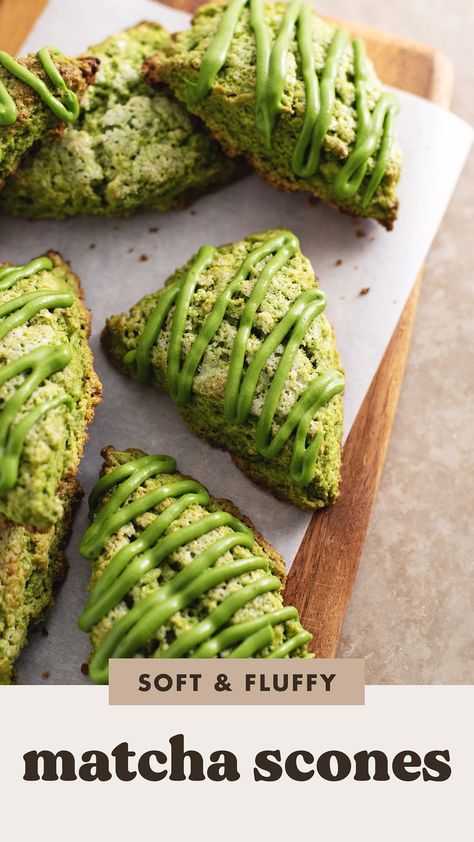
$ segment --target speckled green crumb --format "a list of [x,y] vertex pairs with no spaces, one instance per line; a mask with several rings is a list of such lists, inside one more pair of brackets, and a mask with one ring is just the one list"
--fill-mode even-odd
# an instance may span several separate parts
[[[52,270],[44,270],[18,282],[10,290],[0,291],[0,305],[16,297],[38,290],[67,290],[73,292],[75,299],[72,307],[41,311],[26,323],[11,330],[0,342],[0,367],[22,357],[26,351],[48,344],[69,346],[72,356],[71,362],[63,369],[45,379],[26,401],[17,416],[18,421],[36,405],[65,393],[73,398],[72,408],[63,404],[42,415],[27,434],[20,461],[18,481],[13,489],[0,496],[0,525],[6,521],[44,531],[64,517],[62,484],[76,473],[82,453],[88,423],[92,419],[94,407],[100,397],[100,383],[93,369],[93,357],[87,340],[90,332],[90,316],[83,303],[79,280],[58,254],[52,252],[47,255],[53,262]],[[22,374],[0,386],[0,413],[13,388],[17,388],[26,376]]]
[[[8,176],[15,171],[23,157],[37,141],[41,140],[46,134],[60,125],[60,121],[34,91],[31,87],[17,79],[0,65],[0,78],[17,107],[17,119],[12,125],[6,126],[0,125],[0,189]],[[54,56],[54,62],[68,87],[81,98],[94,76],[98,65],[94,58],[71,59],[62,55]],[[55,94],[56,92],[36,56],[29,56],[24,59],[19,59],[20,63],[40,77]]]
[[[209,545],[232,531],[229,526],[220,526],[202,537],[186,544],[163,560],[158,567],[145,574],[121,602],[93,627],[91,634],[92,655],[94,654],[106,635],[119,619],[141,600],[155,591],[171,579]],[[198,624],[230,594],[265,575],[263,568],[230,579],[211,589],[195,600],[185,609],[174,613],[169,621],[160,627],[145,647],[136,653],[136,657],[151,657],[156,651],[165,658],[167,649],[180,634]],[[136,538],[145,527],[169,505],[169,498],[148,513],[121,528],[106,544],[104,550],[94,564],[90,583],[92,588],[110,562],[117,550]],[[255,543],[251,548],[235,547],[224,554],[215,562],[216,566],[228,564],[237,559],[249,558],[253,555],[263,556],[268,563],[271,573],[281,579],[283,588],[285,576],[284,560],[254,529]],[[228,624],[232,625],[256,618],[283,606],[282,592],[272,591],[256,597],[233,615]],[[169,527],[172,531],[202,519],[211,512],[225,510],[252,526],[229,501],[212,498],[207,506],[192,505]],[[302,628],[296,618],[274,626],[274,642],[257,654],[263,658]],[[102,473],[108,473],[118,465],[143,455],[141,450],[116,451],[113,447],[104,448],[103,455],[105,460]],[[154,488],[182,479],[184,475],[176,474],[161,474],[148,480],[126,500],[126,505]],[[309,657],[306,643],[293,651],[289,657]],[[231,656],[231,652],[224,650],[220,656]]]
[[[190,109],[200,117],[229,154],[243,154],[267,181],[284,190],[305,190],[353,215],[372,217],[390,229],[397,214],[398,203],[396,189],[400,174],[401,158],[399,148],[394,144],[385,176],[368,206],[362,208],[360,192],[347,201],[339,201],[332,195],[331,186],[354,145],[357,117],[355,98],[353,53],[350,43],[346,48],[337,77],[335,105],[330,125],[323,144],[321,164],[317,173],[309,178],[299,178],[291,167],[292,154],[302,129],[305,107],[305,91],[295,36],[291,40],[288,61],[287,79],[282,100],[282,109],[274,128],[271,149],[267,149],[255,126],[255,65],[256,59],[255,36],[250,25],[250,14],[248,5],[240,16],[225,64],[219,73],[210,93]],[[203,56],[218,26],[227,3],[203,5],[194,16],[192,28],[178,34],[170,45],[146,62],[145,75],[151,84],[168,84],[179,99],[185,102],[188,85],[196,82]],[[314,36],[314,57],[319,79],[335,30],[332,24],[315,17]],[[265,20],[274,39],[279,28],[286,7],[285,3],[267,3],[265,7]],[[370,62],[367,89],[369,105],[372,110],[383,89]],[[361,191],[365,186],[375,161],[371,158]]]
[[152,91],[144,80],[141,71],[143,60],[156,50],[163,49],[170,41],[167,33],[159,24],[144,23],[108,38],[90,50],[101,59],[100,70],[84,101],[81,114],[76,124],[67,128],[60,138],[45,144],[28,158],[3,190],[0,206],[11,214],[33,218],[61,218],[78,214],[126,216],[140,209],[163,211],[185,203],[210,188],[235,178],[245,170],[242,161],[227,158],[199,121],[188,113],[168,91]]
[[79,485],[75,477],[63,485],[61,502],[63,510],[63,518],[46,532],[33,532],[22,526],[5,524],[0,530],[0,685],[12,683],[14,675],[14,664],[27,641],[28,631],[32,624],[44,619],[53,602],[55,584],[63,577],[67,565],[63,550],[69,536],[74,510],[80,498]]
[[[224,418],[223,403],[230,351],[236,334],[236,323],[268,257],[255,266],[248,279],[242,284],[241,293],[232,299],[221,327],[209,345],[194,380],[191,401],[180,409],[182,416],[198,434],[231,453],[237,465],[256,483],[271,490],[276,496],[306,509],[318,508],[334,501],[338,493],[341,459],[342,401],[339,395],[318,410],[309,428],[308,444],[321,428],[324,434],[312,481],[306,486],[297,486],[291,478],[290,467],[293,441],[291,437],[278,456],[268,461],[257,453],[255,442],[256,427],[271,376],[282,350],[281,346],[269,359],[260,377],[248,421],[240,425],[233,425]],[[299,349],[276,411],[275,424],[278,428],[310,381],[324,370],[341,368],[332,329],[325,315],[321,314],[313,320]],[[291,303],[304,291],[318,286],[310,263],[300,250],[275,274],[256,316],[248,346],[247,365],[264,339],[287,312]],[[219,293],[227,286],[249,252],[274,232],[252,234],[243,241],[220,247],[215,261],[201,275],[189,308],[183,345],[186,350],[190,347]],[[103,335],[104,345],[109,356],[118,367],[125,371],[124,356],[131,349],[135,348],[149,316],[163,292],[161,290],[142,299],[128,313],[110,317]],[[167,390],[167,358],[173,307],[151,353],[153,384],[160,389]],[[184,276],[188,263],[167,280],[167,284]]]

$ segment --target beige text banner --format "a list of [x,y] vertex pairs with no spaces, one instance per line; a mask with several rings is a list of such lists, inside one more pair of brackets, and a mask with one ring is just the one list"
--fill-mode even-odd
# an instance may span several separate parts
[[280,660],[250,659],[111,659],[110,664],[109,704],[138,705],[240,705],[244,704],[261,705],[295,704],[300,705],[364,705],[364,661],[360,659],[284,659]]

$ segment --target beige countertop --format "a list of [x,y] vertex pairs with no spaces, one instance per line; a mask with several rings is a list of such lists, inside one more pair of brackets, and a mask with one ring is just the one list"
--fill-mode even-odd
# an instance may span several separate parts
[[[473,504],[474,478],[474,367],[473,352],[474,296],[473,272],[474,260],[474,158],[472,154],[427,261],[408,363],[389,450],[338,654],[347,657],[365,657],[367,683],[474,683],[474,508]],[[373,0],[318,0],[320,13],[357,21],[407,39],[423,42],[444,51],[453,61],[455,76],[452,111],[474,123],[474,64],[472,58],[472,33],[474,29],[474,3],[470,0],[433,0],[415,3],[411,0],[394,0],[389,4]]]

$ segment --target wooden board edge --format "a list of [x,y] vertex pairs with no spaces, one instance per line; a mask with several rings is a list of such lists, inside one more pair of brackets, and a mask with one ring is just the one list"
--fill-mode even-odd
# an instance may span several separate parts
[[[320,658],[336,656],[345,616],[361,558],[371,514],[382,473],[406,366],[423,274],[422,269],[357,417],[344,448],[340,498],[334,506],[314,515],[309,525],[289,573],[285,590],[285,603],[298,605],[302,624],[315,635],[309,648]],[[426,77],[424,97],[445,108],[450,106],[453,87],[453,65],[449,57],[440,51],[417,45],[428,63],[429,72]],[[359,447],[362,440],[365,444],[364,448]]]
[[47,0],[0,0],[0,48],[16,54],[31,30],[39,15],[46,5]]
[[285,603],[298,606],[302,624],[315,636],[309,648],[320,658],[329,658],[336,655],[344,619],[359,565],[374,502],[382,472],[407,359],[422,277],[421,272],[352,428],[344,449],[340,497],[334,506],[323,510],[313,516],[288,575],[285,591]]
[[435,103],[447,109],[450,108],[452,99],[454,82],[454,68],[453,63],[449,56],[441,51],[435,50],[432,57],[433,64],[429,90],[426,98]]

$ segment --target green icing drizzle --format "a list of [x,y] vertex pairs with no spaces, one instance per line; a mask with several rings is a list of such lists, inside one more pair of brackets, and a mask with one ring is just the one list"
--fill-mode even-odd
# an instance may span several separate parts
[[[260,571],[262,576],[233,592],[195,626],[179,634],[163,654],[157,649],[152,657],[216,657],[224,650],[229,651],[229,657],[251,657],[272,644],[275,624],[295,620],[295,633],[281,646],[270,651],[269,657],[284,657],[309,641],[312,636],[299,625],[297,609],[281,607],[249,621],[229,625],[234,614],[262,594],[281,589],[280,579],[269,572],[267,561],[260,555],[234,559],[229,563],[216,565],[220,558],[235,546],[252,549],[255,540],[251,530],[236,518],[224,511],[215,511],[185,526],[173,528],[174,521],[190,507],[198,505],[205,507],[210,503],[208,492],[196,481],[182,478],[154,488],[128,503],[130,496],[152,478],[160,474],[175,474],[176,462],[168,456],[143,456],[118,466],[99,480],[89,498],[92,513],[96,511],[95,519],[84,535],[80,545],[81,555],[90,560],[96,560],[112,537],[138,517],[153,510],[166,500],[171,502],[144,530],[117,551],[95,585],[79,622],[81,630],[89,631],[131,591],[144,574],[160,565],[171,553],[222,526],[229,527],[231,531],[209,544],[170,580],[156,591],[140,600],[117,621],[102,641],[90,664],[89,674],[95,683],[106,683],[108,679],[108,660],[112,657],[132,657],[155,638],[158,631],[177,612],[182,610],[216,586],[251,571]],[[110,496],[103,502],[104,495]]]
[[[295,148],[292,163],[295,173],[302,177],[310,177],[319,169],[322,146],[330,124],[336,97],[335,89],[339,66],[349,39],[349,34],[347,30],[342,28],[336,31],[328,52],[319,87],[319,104],[316,108],[312,107],[307,85],[313,85],[314,79],[318,86],[318,79],[314,67],[312,43],[312,31],[313,17],[310,8],[305,10],[305,15],[299,20],[298,33],[298,40],[305,82],[306,96],[308,100],[302,132]],[[309,78],[312,73],[314,78]]]
[[203,58],[199,75],[196,85],[189,87],[187,94],[188,105],[192,106],[196,104],[209,93],[216,77],[226,60],[235,29],[242,11],[247,4],[248,0],[232,0],[226,9],[222,16],[221,22],[214,38],[208,48]]
[[272,432],[275,415],[284,386],[292,367],[298,350],[311,323],[326,308],[326,295],[318,289],[306,291],[295,300],[285,315],[262,343],[244,373],[247,347],[256,313],[275,275],[299,249],[298,239],[291,232],[283,231],[265,240],[250,252],[231,281],[217,298],[211,311],[206,318],[182,365],[184,333],[188,310],[201,273],[211,266],[218,252],[211,246],[202,247],[184,278],[167,287],[149,318],[135,349],[127,353],[125,360],[134,378],[143,383],[149,378],[151,369],[151,351],[174,304],[168,355],[167,381],[171,397],[180,406],[191,401],[193,380],[207,348],[220,326],[233,297],[258,263],[268,257],[242,313],[230,358],[224,398],[224,413],[227,420],[236,425],[244,424],[250,415],[253,399],[261,373],[269,359],[281,343],[286,343],[266,396],[256,429],[256,446],[259,454],[268,459],[276,457],[290,438],[294,436],[290,470],[293,481],[302,486],[311,482],[323,438],[321,430],[306,447],[309,427],[317,411],[344,388],[344,378],[341,372],[334,370],[325,371],[311,381],[273,437]]
[[357,112],[358,122],[356,140],[354,149],[334,181],[333,189],[336,195],[342,199],[351,197],[359,190],[365,177],[369,159],[374,156],[379,146],[379,150],[374,167],[362,197],[362,207],[368,205],[381,181],[387,167],[394,138],[394,118],[399,108],[397,100],[392,94],[385,93],[378,99],[372,115],[368,106],[366,89],[367,69],[364,45],[360,40],[355,40],[353,44],[354,56]]
[[[0,368],[0,387],[13,378],[23,375],[23,380],[10,397],[6,400],[0,413],[0,494],[4,494],[13,488],[17,481],[22,450],[28,433],[42,415],[63,404],[72,405],[72,398],[67,395],[61,395],[39,404],[24,415],[18,422],[14,421],[24,405],[41,383],[54,373],[65,368],[71,360],[71,350],[65,345],[44,345],[24,354],[16,360]],[[71,293],[40,290],[11,299],[0,306],[0,340],[17,327],[25,324],[41,310],[72,306],[73,298]],[[47,257],[38,258],[23,266],[0,268],[0,291],[9,290],[19,281],[30,277],[41,271],[52,269],[53,264]]]
[[[37,53],[37,57],[51,83],[63,95],[61,100],[53,94],[43,80],[25,67],[5,51],[0,51],[0,64],[12,75],[32,88],[60,121],[71,122],[76,120],[79,114],[80,107],[76,94],[68,88],[61,75],[53,62],[50,49],[44,47]],[[17,118],[17,106],[3,83],[0,79],[0,125],[8,126],[14,124]]]
[[[271,44],[269,29],[265,22],[264,0],[232,0],[223,14],[215,34],[202,59],[197,82],[187,87],[187,104],[192,108],[208,95],[227,57],[242,10],[250,4],[250,24],[256,38],[256,127],[266,147],[271,149],[272,135],[276,119],[281,109],[287,74],[288,54],[292,40],[296,37],[306,101],[303,126],[292,156],[292,168],[296,175],[306,179],[314,176],[320,166],[323,143],[330,126],[336,99],[336,82],[341,62],[349,42],[349,32],[344,28],[337,29],[328,50],[320,81],[316,72],[313,43],[314,16],[312,6],[302,0],[294,0],[286,8],[275,41]],[[354,81],[356,93],[357,126],[354,147],[332,185],[333,195],[341,201],[354,196],[362,186],[370,159],[375,157],[375,164],[368,183],[363,190],[361,200],[363,208],[369,204],[386,171],[394,138],[393,121],[399,106],[396,99],[390,92],[380,95],[372,114],[367,101],[367,60],[362,42],[357,40],[352,43],[354,54]]]

